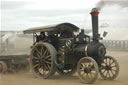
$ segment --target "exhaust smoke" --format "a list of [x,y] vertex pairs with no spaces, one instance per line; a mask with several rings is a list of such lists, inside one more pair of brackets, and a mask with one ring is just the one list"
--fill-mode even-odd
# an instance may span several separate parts
[[128,0],[101,0],[96,4],[96,8],[100,10],[103,8],[105,7],[103,6],[110,5],[118,5],[122,7],[123,8],[124,8],[128,7]]

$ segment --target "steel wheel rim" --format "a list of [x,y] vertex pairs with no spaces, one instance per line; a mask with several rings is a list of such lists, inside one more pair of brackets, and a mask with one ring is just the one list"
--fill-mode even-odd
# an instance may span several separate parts
[[101,76],[105,79],[112,80],[116,78],[119,72],[119,66],[116,60],[110,56],[106,56],[104,59],[104,61],[101,65],[100,72]]
[[79,77],[83,83],[92,83],[97,79],[98,75],[98,67],[96,63],[95,64],[95,60],[94,62],[87,58],[82,58],[79,62],[77,69],[79,76]]
[[36,46],[35,45],[35,50],[33,50],[32,61],[32,67],[33,69],[36,73],[37,74],[44,77],[44,78],[50,73],[52,66],[52,62],[51,58],[52,60],[52,55],[50,53],[49,49],[46,47],[40,44]]

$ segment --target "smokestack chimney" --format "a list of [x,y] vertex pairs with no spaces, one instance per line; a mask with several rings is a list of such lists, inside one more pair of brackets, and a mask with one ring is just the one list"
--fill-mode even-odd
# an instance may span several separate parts
[[98,16],[99,12],[97,8],[93,8],[90,14],[91,14],[92,18],[92,28],[93,36],[93,40],[97,40],[98,42],[99,37],[100,37],[98,33]]

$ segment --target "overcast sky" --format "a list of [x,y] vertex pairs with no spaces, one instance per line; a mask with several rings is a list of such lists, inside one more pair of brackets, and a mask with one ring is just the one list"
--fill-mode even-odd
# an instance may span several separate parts
[[[91,18],[90,14],[89,14],[92,8],[95,7],[96,3],[101,0],[1,0],[1,30],[22,30],[27,29],[33,27],[47,25],[51,24],[55,24],[65,22],[69,22],[74,24],[80,27],[81,28],[90,29],[91,27]],[[120,6],[116,4],[112,4],[114,5],[106,5],[100,12],[100,17],[99,15],[100,20],[99,21],[100,25],[104,23],[107,23],[111,26],[109,27],[120,28],[128,28],[128,7],[123,8]]]

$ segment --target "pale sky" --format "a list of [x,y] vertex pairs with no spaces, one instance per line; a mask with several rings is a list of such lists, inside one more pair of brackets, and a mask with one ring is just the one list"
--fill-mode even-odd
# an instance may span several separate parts
[[[27,29],[32,27],[41,26],[52,24],[57,24],[65,22],[69,22],[74,24],[80,27],[80,28],[91,29],[91,18],[90,14],[89,14],[92,8],[95,7],[96,3],[100,0],[1,0],[1,30],[22,30]],[[124,8],[120,7],[121,6],[114,4],[116,5],[106,6],[100,11],[99,20],[99,24],[106,23],[107,23],[112,27],[128,28],[128,7]]]

